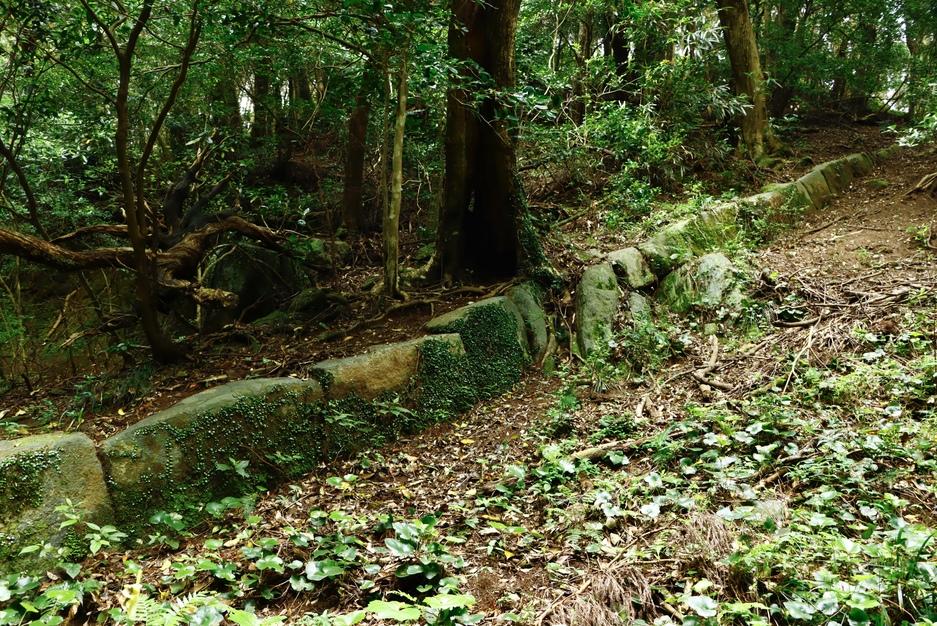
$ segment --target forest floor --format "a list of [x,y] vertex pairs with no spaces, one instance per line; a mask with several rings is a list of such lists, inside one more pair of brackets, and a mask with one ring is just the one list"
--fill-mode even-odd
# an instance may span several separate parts
[[[439,589],[444,576],[460,576],[464,582],[446,581],[477,600],[469,612],[504,622],[601,626],[622,623],[620,616],[679,623],[688,616],[761,623],[820,617],[861,622],[880,611],[896,623],[934,613],[937,576],[928,544],[937,525],[937,420],[933,412],[937,390],[937,265],[933,245],[937,200],[905,192],[935,166],[933,150],[904,150],[819,213],[814,213],[758,251],[738,252],[738,260],[753,270],[760,323],[720,322],[716,334],[706,334],[700,321],[673,320],[660,324],[672,357],[656,370],[634,371],[597,366],[563,367],[553,376],[533,371],[513,392],[480,405],[459,419],[343,462],[251,501],[245,512],[226,511],[208,524],[152,537],[149,549],[110,553],[83,573],[104,583],[93,595],[98,608],[126,605],[129,586],[142,580],[148,597],[163,598],[212,589],[251,599],[259,615],[285,615],[288,623],[329,624],[308,614],[352,614],[377,596],[407,606]],[[612,233],[581,239],[579,254],[588,258],[588,248],[621,244]],[[322,571],[314,589],[308,584],[310,562]]]

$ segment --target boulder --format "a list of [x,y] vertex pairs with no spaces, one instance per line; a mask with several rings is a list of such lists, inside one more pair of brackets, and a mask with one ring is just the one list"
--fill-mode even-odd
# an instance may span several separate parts
[[655,275],[661,277],[694,257],[719,247],[737,235],[736,221],[738,217],[739,205],[733,202],[720,204],[701,211],[697,216],[684,219],[666,226],[646,241],[636,247],[643,254]]
[[639,289],[655,283],[656,278],[643,254],[634,246],[609,253],[606,258],[623,278],[628,286],[634,289]]
[[723,253],[711,253],[701,257],[671,273],[662,281],[658,294],[660,301],[674,312],[685,313],[693,309],[715,311],[721,308],[737,308],[743,301],[743,274]]
[[533,362],[540,363],[548,349],[550,330],[550,325],[541,303],[540,289],[528,281],[511,288],[507,293],[508,299],[513,303],[520,313],[523,319],[527,334],[527,340]]
[[287,255],[252,244],[238,243],[231,246],[219,246],[206,257],[206,268],[202,282],[207,287],[233,293],[239,298],[236,306],[228,308],[215,307],[207,308],[203,316],[202,331],[212,332],[236,321],[251,322],[264,317],[276,310],[291,297],[308,285],[309,281],[301,264]]
[[414,381],[418,374],[422,347],[427,341],[444,342],[452,355],[465,355],[465,350],[459,334],[440,334],[406,341],[373,347],[363,354],[345,358],[324,361],[314,365],[312,374],[321,384],[327,399],[338,399],[353,395],[366,400],[373,400],[388,392],[403,391]]
[[651,308],[647,297],[640,293],[636,292],[629,292],[626,298],[625,304],[632,323],[637,323],[643,321],[649,321],[652,316]]
[[614,334],[614,323],[622,302],[622,292],[618,285],[617,277],[611,263],[602,263],[585,269],[577,289],[576,300],[577,340],[581,355],[587,356],[608,345]]
[[[151,513],[158,510],[183,511],[193,504],[198,504],[229,495],[238,495],[259,485],[273,474],[296,475],[308,470],[321,460],[324,435],[322,423],[307,418],[305,406],[322,400],[323,394],[319,382],[285,378],[272,378],[232,382],[194,395],[133,425],[101,443],[100,454],[117,519],[128,528],[136,528],[146,521]],[[249,462],[245,477],[220,464],[230,464],[232,460]]]
[[[85,546],[76,533],[82,531],[78,526],[60,527],[65,518],[56,508],[70,501],[74,512],[85,522],[104,524],[112,522],[112,510],[101,466],[93,444],[86,435],[79,433],[56,433],[0,442],[0,572],[11,573],[22,571],[40,572],[60,561],[79,560],[84,556]],[[48,543],[55,549],[19,555],[23,547]]]
[[822,171],[822,166],[818,166],[807,174],[797,180],[798,183],[803,186],[814,209],[822,209],[829,202],[833,195]]

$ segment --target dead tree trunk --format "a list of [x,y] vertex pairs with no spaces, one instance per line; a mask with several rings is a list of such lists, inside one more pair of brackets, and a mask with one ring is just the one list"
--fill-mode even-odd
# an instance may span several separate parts
[[737,93],[748,97],[751,106],[744,115],[742,122],[742,137],[749,156],[754,160],[777,147],[769,126],[766,103],[765,87],[756,40],[749,12],[748,0],[717,0],[718,13],[732,70],[733,82]]
[[451,87],[447,95],[444,198],[438,227],[436,267],[443,282],[450,282],[470,276],[480,279],[513,276],[521,269],[525,254],[521,244],[520,231],[525,209],[523,190],[517,175],[515,134],[508,110],[501,98],[489,97],[476,106],[465,84],[481,78],[472,70],[473,62],[490,76],[495,90],[505,93],[515,85],[514,46],[520,0],[498,0],[482,3],[471,0],[451,0],[452,13],[448,36],[449,53],[456,61],[462,63],[462,80]]

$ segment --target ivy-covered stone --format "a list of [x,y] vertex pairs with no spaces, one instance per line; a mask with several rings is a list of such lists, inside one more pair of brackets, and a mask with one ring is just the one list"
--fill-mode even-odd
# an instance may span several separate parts
[[584,271],[576,292],[577,343],[582,356],[588,356],[598,349],[606,346],[613,337],[613,327],[622,303],[622,292],[619,287],[616,275],[611,263],[602,263],[589,267]]
[[[79,560],[84,555],[74,527],[60,527],[66,517],[55,509],[70,501],[72,511],[84,521],[100,524],[112,522],[112,510],[101,467],[92,441],[82,433],[53,433],[0,442],[0,572],[41,571],[59,560]],[[19,554],[24,547],[48,543],[52,548]]]
[[[322,390],[318,382],[284,378],[273,378],[232,382],[192,396],[133,425],[102,443],[100,452],[117,519],[127,526],[137,526],[156,510],[184,510],[194,503],[202,503],[228,495],[237,495],[277,474],[289,476],[308,471],[322,456],[323,424],[307,419],[305,407],[322,400]],[[240,473],[233,470],[233,461],[248,461],[248,470]]]
[[656,277],[643,254],[636,247],[630,247],[611,252],[606,257],[616,271],[620,274],[627,285],[633,289],[639,289],[652,284],[656,281]]
[[465,321],[471,317],[478,309],[497,309],[501,311],[500,315],[512,328],[517,345],[522,352],[526,360],[530,360],[530,348],[528,344],[525,321],[520,311],[513,301],[504,295],[481,300],[436,317],[429,321],[425,326],[426,330],[434,334],[439,334],[457,332],[464,326]]
[[423,343],[430,340],[444,344],[452,355],[465,355],[465,350],[460,335],[451,333],[418,338],[412,340],[372,347],[365,353],[351,357],[324,361],[314,365],[313,375],[322,381],[326,398],[339,399],[351,395],[355,395],[366,400],[372,400],[386,393],[404,390],[417,375]]
[[733,309],[742,304],[744,297],[744,275],[723,253],[711,253],[701,257],[671,273],[662,282],[658,292],[659,301],[675,313],[685,313],[693,309],[716,311],[722,308]]

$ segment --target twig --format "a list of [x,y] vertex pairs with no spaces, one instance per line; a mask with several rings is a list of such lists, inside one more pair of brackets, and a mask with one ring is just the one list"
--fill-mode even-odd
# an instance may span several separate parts
[[816,326],[814,325],[810,327],[807,341],[803,348],[798,353],[795,358],[782,390],[782,394],[786,392],[801,357],[812,347]]

